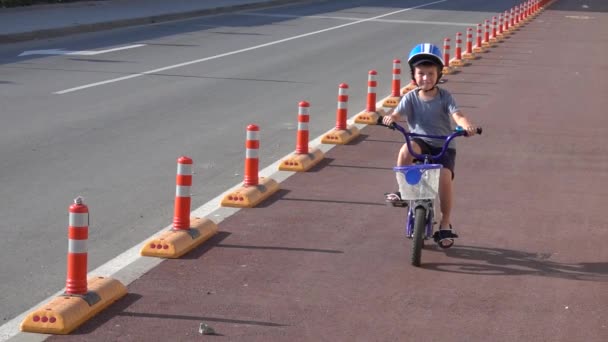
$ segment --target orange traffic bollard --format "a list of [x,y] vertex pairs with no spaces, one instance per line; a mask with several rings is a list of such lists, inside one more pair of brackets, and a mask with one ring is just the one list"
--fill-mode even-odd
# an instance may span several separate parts
[[502,12],[500,15],[499,13],[498,24],[498,36],[501,37],[503,36],[503,17]]
[[369,112],[375,112],[376,110],[376,95],[377,79],[376,81],[377,72],[374,70],[370,70],[368,73],[368,84],[367,99],[367,103],[366,110]]
[[309,151],[309,126],[308,128],[309,120],[309,108],[310,104],[304,100],[299,103],[298,118],[298,123],[296,145],[295,154],[307,154]]
[[347,122],[348,92],[347,94],[348,85],[345,83],[340,83],[339,88],[338,101],[336,115],[336,124],[335,128],[338,130],[342,130],[346,129]]
[[443,74],[450,74],[451,70],[450,63],[450,51],[449,53],[450,47],[450,38],[445,38],[444,41],[443,52],[444,58],[444,63]]
[[510,26],[511,30],[514,30],[516,27],[515,8],[511,8],[510,11]]
[[66,289],[65,294],[84,295],[87,293],[87,266],[88,252],[87,245],[88,235],[89,215],[88,208],[83,202],[82,197],[77,197],[69,208],[68,245],[67,266]]
[[178,258],[196,247],[217,233],[218,229],[216,224],[207,218],[191,217],[191,193],[193,169],[193,161],[190,157],[184,156],[180,156],[177,160],[176,187],[175,196],[173,224],[171,229],[160,233],[159,235],[146,242],[139,253],[144,256],[167,258]]
[[497,18],[495,15],[492,19],[492,29],[489,41],[491,42],[489,43],[494,43],[498,42],[497,31]]
[[324,135],[321,142],[327,144],[346,144],[359,135],[359,131],[357,127],[353,125],[347,126],[347,119],[348,95],[347,91],[349,87],[346,83],[342,83],[339,85],[338,100],[336,114],[336,125],[334,130]]
[[254,124],[247,125],[246,141],[245,143],[246,151],[243,186],[226,194],[221,202],[221,206],[248,208],[254,207],[261,202],[280,189],[278,183],[270,178],[258,176],[259,162],[259,146],[260,148],[259,136],[260,128]]
[[392,75],[391,90],[391,94],[385,98],[382,105],[385,107],[392,108],[396,107],[401,98],[402,93],[401,84],[401,59],[394,59],[392,65]]
[[456,33],[455,44],[455,53],[454,57],[450,60],[449,64],[454,66],[457,67],[461,67],[465,65],[464,61],[462,59],[462,35],[461,31]]
[[380,114],[376,107],[376,97],[377,79],[376,81],[377,73],[375,70],[371,70],[368,72],[367,91],[367,96],[366,109],[361,112],[357,114],[354,121],[357,123],[368,124],[376,124],[377,121]]
[[391,96],[394,97],[400,98],[401,96],[401,62],[399,59],[395,59],[394,61],[393,59],[392,77],[391,88]]
[[178,229],[187,230],[190,228],[190,217],[191,197],[192,175],[192,159],[186,156],[180,156],[178,160],[176,180],[176,190],[174,208],[173,229],[180,230]]
[[488,48],[493,46],[491,41],[490,40],[490,22],[487,18],[484,22],[485,23],[484,42],[483,40],[482,45],[484,48]]
[[483,35],[482,24],[477,24],[477,31],[476,40],[476,44],[473,50],[475,53],[479,53],[484,52],[484,48],[482,44],[482,37]]
[[468,29],[467,27],[466,46],[465,51],[462,56],[465,59],[469,60],[473,60],[477,57],[474,55],[473,48],[473,32],[472,34],[473,29],[469,27]]
[[244,186],[254,186],[258,185],[259,157],[259,128],[256,124],[251,124],[247,126],[246,145],[246,153],[244,173]]
[[110,278],[102,277],[92,277],[87,279],[88,248],[87,247],[89,222],[89,211],[80,195],[69,208],[67,272],[65,292],[27,314],[20,326],[21,331],[33,333],[54,334],[68,334],[82,324],[123,296],[127,293],[126,287],[118,281]]
[[323,159],[324,155],[322,151],[316,148],[309,149],[309,123],[310,119],[309,114],[309,110],[310,104],[304,100],[299,103],[298,116],[298,125],[296,141],[296,147],[295,154],[289,156],[279,164],[279,170],[286,171],[306,171]]

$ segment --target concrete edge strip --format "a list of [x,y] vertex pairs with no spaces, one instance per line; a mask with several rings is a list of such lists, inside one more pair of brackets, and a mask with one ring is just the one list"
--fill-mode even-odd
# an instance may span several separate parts
[[223,14],[236,11],[240,11],[270,7],[289,4],[318,2],[327,0],[269,0],[255,3],[251,3],[229,6],[218,7],[167,14],[156,15],[137,18],[108,21],[49,29],[43,29],[29,32],[9,34],[0,34],[0,43],[12,43],[47,38],[53,38],[80,33],[87,33],[125,27],[158,23],[186,19],[203,16]]

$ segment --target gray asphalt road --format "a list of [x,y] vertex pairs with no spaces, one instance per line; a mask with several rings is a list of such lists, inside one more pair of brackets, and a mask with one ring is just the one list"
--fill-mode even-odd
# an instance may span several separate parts
[[[367,73],[372,68],[379,72],[378,94],[389,94],[393,58],[404,58],[411,45],[425,40],[439,44],[447,37],[513,6],[518,1],[502,1],[490,5],[483,1],[409,1],[337,1],[218,16],[41,41],[0,46],[0,185],[0,257],[1,320],[9,320],[65,286],[65,257],[67,250],[67,209],[74,197],[82,194],[90,208],[89,265],[90,271],[170,224],[172,217],[176,158],[183,154],[194,158],[193,210],[242,180],[245,128],[251,122],[261,126],[261,169],[294,150],[298,101],[306,100],[311,103],[310,136],[315,137],[334,126],[338,83],[350,84],[350,116],[364,107]],[[72,51],[97,51],[135,45],[143,46],[92,55],[18,55],[26,51],[60,49]]]

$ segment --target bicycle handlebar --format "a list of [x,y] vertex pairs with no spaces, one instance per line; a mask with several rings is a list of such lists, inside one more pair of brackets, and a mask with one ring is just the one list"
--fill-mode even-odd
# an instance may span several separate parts
[[[395,122],[393,122],[390,126],[386,125],[382,122],[383,117],[381,115],[377,121],[377,124],[381,126],[387,127],[393,130],[397,130],[402,133],[406,141],[407,146],[409,151],[411,155],[418,159],[422,161],[426,160],[427,158],[432,159],[438,159],[442,157],[446,152],[448,147],[451,140],[459,136],[468,136],[468,133],[458,126],[454,132],[447,136],[443,136],[431,135],[407,132],[405,128]],[[437,155],[427,154],[419,154],[414,151],[411,146],[411,142],[410,137],[423,137],[440,140],[445,140],[441,151]],[[483,131],[481,127],[476,127],[476,133],[481,135]]]

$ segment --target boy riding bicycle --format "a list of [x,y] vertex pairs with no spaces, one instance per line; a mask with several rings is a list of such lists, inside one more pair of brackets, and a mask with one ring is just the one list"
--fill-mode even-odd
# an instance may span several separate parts
[[[441,78],[444,65],[441,50],[433,44],[419,44],[414,47],[409,54],[408,63],[410,67],[412,79],[418,87],[404,95],[395,109],[382,118],[383,125],[389,125],[403,117],[407,121],[409,132],[432,135],[449,135],[453,130],[452,120],[466,131],[468,136],[476,135],[476,128],[468,118],[461,112],[450,93],[446,90],[438,87],[437,83]],[[454,231],[451,224],[450,217],[453,201],[453,192],[452,185],[454,174],[456,151],[453,140],[444,156],[435,162],[443,166],[440,173],[439,188],[440,207],[442,216],[438,232],[435,239],[442,248],[450,248],[458,236]],[[443,142],[432,139],[413,138],[411,144],[414,151],[419,154],[438,154],[442,147]],[[414,159],[409,152],[405,143],[398,152],[397,166],[403,166],[412,164]],[[406,203],[397,192],[385,194],[386,201],[398,206],[402,206]]]

